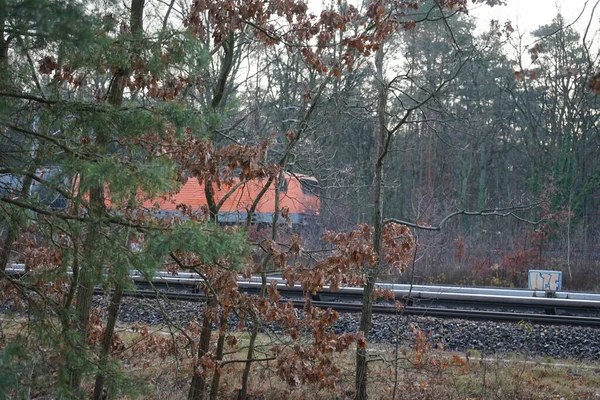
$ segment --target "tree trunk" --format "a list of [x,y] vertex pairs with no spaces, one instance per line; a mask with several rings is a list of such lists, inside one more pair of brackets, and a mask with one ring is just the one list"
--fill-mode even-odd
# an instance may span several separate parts
[[478,209],[481,210],[485,209],[486,197],[487,174],[488,160],[488,150],[485,141],[482,145],[480,163],[481,161],[479,178],[478,195]]
[[[255,354],[255,344],[258,334],[259,326],[259,322],[257,318],[253,316],[253,327],[250,339],[248,351],[242,379],[242,384],[239,399],[242,400],[247,400],[248,382],[252,364]],[[284,172],[285,168],[282,168],[275,186],[275,200],[271,234],[271,240],[275,241],[277,237],[277,227],[279,211],[279,204],[280,190],[282,181],[285,177]],[[267,253],[262,262],[260,298],[266,297],[267,283],[266,269],[271,257],[271,253]],[[285,167],[285,157],[282,161],[283,167]]]
[[[79,274],[76,311],[78,336],[76,345],[86,350],[87,344],[88,328],[91,305],[95,285],[99,280],[103,271],[104,261],[99,252],[99,246],[104,217],[106,213],[104,190],[104,185],[100,184],[89,188],[89,216],[91,221],[88,226],[88,230],[83,247],[84,256]],[[107,103],[115,107],[120,107],[122,103],[124,90],[130,73],[130,69],[119,69],[114,75],[107,94]],[[145,0],[132,0],[131,4],[130,23],[132,35],[135,39],[141,38],[143,31],[143,16]],[[98,130],[96,138],[96,154],[100,156],[108,154],[109,136],[108,131]],[[79,389],[84,369],[79,365],[71,366],[70,383],[71,389],[76,393]]]
[[[216,306],[216,298],[212,295],[208,295],[207,302],[205,309],[199,343],[197,356],[198,362],[209,352],[210,344],[212,333],[212,326],[213,320],[210,316],[211,307],[212,308]],[[197,365],[194,369],[194,373],[188,395],[188,400],[202,400],[206,385],[206,375],[205,371],[199,371]]]
[[7,233],[0,252],[0,276],[4,275],[6,268],[9,262],[11,250],[12,250],[12,246],[17,237],[17,230],[9,221],[9,227],[8,225]]
[[[363,305],[359,329],[367,340],[372,323],[373,289],[379,273],[381,256],[383,224],[382,216],[383,210],[383,170],[384,160],[387,154],[392,134],[388,129],[385,109],[387,101],[387,89],[383,75],[383,61],[384,53],[382,43],[376,55],[375,63],[377,70],[378,94],[377,114],[379,139],[375,172],[374,221],[373,244],[377,259],[375,266],[366,270],[367,282],[363,289]],[[368,366],[366,356],[367,348],[357,347],[356,356],[355,399],[360,400],[367,399]]]
[[123,293],[122,283],[116,283],[114,293],[113,293],[109,307],[109,311],[107,323],[104,334],[102,345],[101,356],[99,368],[100,370],[96,377],[92,400],[102,400],[105,396],[104,387],[105,375],[103,370],[107,365],[110,354],[111,345],[121,300]]
[[[88,231],[84,242],[83,257],[77,288],[76,320],[77,338],[74,344],[77,352],[85,352],[87,348],[88,328],[91,306],[95,285],[101,276],[104,264],[102,257],[98,253],[98,244],[101,239],[102,219],[106,210],[104,202],[104,187],[96,187],[89,190],[89,213],[91,220],[88,226]],[[74,393],[79,390],[84,370],[80,364],[81,359],[72,354],[71,358],[77,358],[72,361],[70,377],[70,386]],[[103,133],[98,135],[97,144],[105,154],[108,143],[107,136]]]
[[[244,369],[242,377],[242,385],[240,391],[239,400],[246,400],[248,391],[248,382],[251,369],[252,361],[255,355],[255,345],[258,334],[258,328],[259,322],[257,318],[253,318],[253,327],[248,346],[248,350],[246,359],[246,363]],[[266,282],[265,278],[262,282]],[[266,283],[262,284],[266,287]],[[262,285],[261,289],[262,292]]]
[[224,329],[226,328],[227,322],[227,317],[223,316],[221,320],[221,328],[219,334],[215,356],[216,363],[211,386],[210,397],[211,400],[217,400],[219,391],[221,374],[220,363],[223,359],[224,355],[225,335]]
[[[357,347],[356,356],[356,371],[355,384],[356,388],[355,399],[367,399],[367,380],[368,376],[367,353],[367,347],[362,348]],[[365,339],[368,339],[372,321],[373,292],[374,286],[374,280],[369,279],[367,283],[363,288],[363,298],[362,296],[363,305],[359,330],[364,333]]]

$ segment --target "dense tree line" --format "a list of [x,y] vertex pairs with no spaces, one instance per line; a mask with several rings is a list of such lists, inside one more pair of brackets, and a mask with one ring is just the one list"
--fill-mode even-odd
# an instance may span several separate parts
[[[531,40],[509,31],[500,34],[497,24],[478,36],[468,16],[448,18],[434,8],[424,6],[420,11],[430,19],[390,41],[385,55],[385,73],[391,94],[389,115],[398,115],[451,77],[429,102],[418,108],[395,134],[385,167],[385,216],[407,221],[422,221],[434,224],[457,210],[480,211],[539,203],[521,215],[528,222],[516,218],[459,217],[447,222],[445,235],[425,234],[423,245],[430,242],[432,249],[424,253],[420,278],[423,281],[465,279],[465,283],[477,283],[472,269],[489,269],[511,264],[505,257],[524,252],[533,253],[515,266],[519,271],[503,271],[496,284],[526,286],[526,270],[535,266],[565,271],[572,288],[593,289],[595,280],[578,278],[596,272],[598,231],[598,95],[592,88],[598,66],[596,49],[590,31],[584,36],[568,25],[560,14],[550,23],[533,32]],[[295,162],[298,169],[318,177],[324,192],[322,218],[324,226],[345,229],[360,221],[372,221],[374,183],[373,165],[378,144],[376,135],[377,79],[373,63],[365,62],[332,85],[328,99],[320,104],[319,127],[300,149]],[[284,96],[270,100],[279,104],[296,104],[286,87],[275,91],[270,84],[263,90],[266,97],[274,91]],[[269,132],[267,115],[262,121],[264,128],[249,124],[247,130],[262,129]],[[468,248],[466,255],[455,258],[456,247]],[[277,114],[271,124],[274,127],[288,116]],[[284,68],[292,73],[291,63],[271,69],[278,72]],[[280,80],[284,83],[298,75],[296,66],[292,75]],[[258,92],[263,89],[257,85],[252,90]]]

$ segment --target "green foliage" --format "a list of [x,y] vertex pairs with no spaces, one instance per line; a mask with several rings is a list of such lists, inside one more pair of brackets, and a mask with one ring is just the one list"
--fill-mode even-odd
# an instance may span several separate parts
[[[161,29],[151,23],[141,32],[131,32],[129,17],[131,2],[9,1],[0,13],[0,20],[11,51],[9,62],[2,64],[7,80],[2,81],[0,100],[1,147],[0,166],[13,168],[15,176],[22,181],[28,174],[37,176],[30,195],[21,195],[14,190],[1,193],[4,198],[18,198],[22,208],[3,203],[0,217],[3,229],[10,225],[16,233],[27,233],[18,244],[34,273],[26,283],[36,290],[22,292],[28,312],[33,316],[27,341],[15,341],[2,350],[1,383],[13,388],[23,382],[35,393],[56,398],[86,397],[78,388],[80,376],[89,380],[102,370],[110,384],[111,396],[140,394],[140,386],[128,379],[120,361],[109,357],[105,364],[98,361],[104,325],[101,318],[89,319],[86,293],[95,285],[110,291],[118,282],[122,289],[135,289],[128,277],[130,270],[137,270],[149,277],[167,260],[171,252],[198,254],[202,263],[220,263],[239,270],[245,262],[248,252],[244,234],[190,221],[171,227],[138,210],[142,202],[179,189],[181,167],[170,152],[185,141],[184,133],[200,138],[222,121],[212,110],[204,113],[202,103],[193,98],[201,91],[209,56],[208,51],[188,29]],[[141,253],[131,245],[132,238],[145,238],[147,252]],[[115,89],[115,78],[119,73],[129,75],[122,91]],[[56,208],[51,201],[61,195],[67,207]],[[103,205],[94,194],[104,189],[106,200]],[[124,99],[108,103],[108,95],[116,94]],[[69,266],[75,275],[66,274]]]
[[110,397],[115,398],[129,397],[130,398],[144,398],[151,397],[153,394],[151,390],[150,382],[148,382],[138,379],[129,372],[123,369],[122,364],[118,359],[110,359],[101,371],[105,377],[107,382],[110,382]]
[[181,254],[192,254],[196,257],[199,264],[221,264],[237,270],[241,269],[246,263],[249,252],[245,232],[241,230],[237,231],[226,230],[213,224],[187,220],[167,231],[155,231],[147,233],[147,245],[142,254],[148,265],[158,266],[170,253]]
[[23,347],[22,341],[13,341],[0,350],[0,399],[6,399],[14,396],[17,397],[21,395],[19,381],[19,376],[23,371],[22,361],[27,357]]
[[45,46],[53,42],[58,42],[71,45],[78,48],[93,39],[93,28],[98,21],[86,11],[86,6],[90,1],[77,2],[44,0],[8,0],[4,3],[7,8],[6,13],[10,16],[11,24],[10,33],[17,34],[28,34],[32,36],[36,46]]

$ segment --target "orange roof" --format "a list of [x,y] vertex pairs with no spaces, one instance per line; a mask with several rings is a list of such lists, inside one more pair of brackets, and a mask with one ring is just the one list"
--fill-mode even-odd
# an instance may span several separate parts
[[[280,191],[280,208],[288,207],[291,214],[318,214],[320,202],[318,197],[302,188],[301,180],[317,183],[316,179],[308,176],[298,174],[296,175],[286,174],[286,185],[285,190]],[[196,210],[207,203],[204,191],[204,185],[199,183],[196,178],[189,178],[187,182],[182,186],[179,192],[164,199],[154,199],[143,202],[144,207],[150,208],[157,204],[162,211],[175,211],[178,204],[185,204]],[[220,208],[219,212],[232,213],[245,213],[251,206],[253,202],[266,183],[266,179],[256,179],[242,184],[234,190]],[[275,190],[272,185],[261,199],[256,209],[256,213],[273,213],[275,208]],[[218,204],[232,189],[240,180],[236,180],[233,185],[223,185],[219,190],[215,185],[215,199]]]

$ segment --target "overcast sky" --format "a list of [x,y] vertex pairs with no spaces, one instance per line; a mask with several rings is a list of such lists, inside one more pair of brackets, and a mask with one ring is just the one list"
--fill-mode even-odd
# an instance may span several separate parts
[[[530,32],[541,25],[550,23],[559,10],[562,13],[568,23],[576,20],[579,14],[583,13],[574,27],[583,32],[589,20],[593,6],[599,1],[596,0],[507,0],[507,5],[494,7],[482,6],[472,8],[470,14],[475,17],[480,21],[478,25],[484,28],[488,26],[491,19],[496,19],[502,23],[508,20],[510,20],[514,29],[523,33]],[[594,27],[597,27],[600,16],[600,6],[599,4],[594,13]]]

